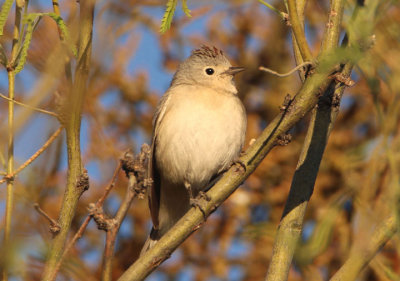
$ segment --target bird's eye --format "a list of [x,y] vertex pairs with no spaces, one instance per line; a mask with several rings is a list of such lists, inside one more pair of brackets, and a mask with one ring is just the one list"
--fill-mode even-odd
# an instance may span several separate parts
[[214,74],[214,69],[212,68],[207,68],[205,71],[207,75],[210,75]]

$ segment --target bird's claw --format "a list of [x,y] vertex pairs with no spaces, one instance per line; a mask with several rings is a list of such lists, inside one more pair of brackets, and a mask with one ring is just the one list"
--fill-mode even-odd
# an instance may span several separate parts
[[237,159],[232,162],[232,166],[235,166],[235,172],[245,173],[247,169],[246,164],[242,161],[244,160],[242,160],[238,158],[239,159]]
[[206,219],[206,215],[202,205],[202,200],[210,201],[211,199],[211,197],[206,193],[202,191],[200,191],[196,197],[190,195],[190,204],[191,206],[199,209],[202,213],[204,217],[204,219]]

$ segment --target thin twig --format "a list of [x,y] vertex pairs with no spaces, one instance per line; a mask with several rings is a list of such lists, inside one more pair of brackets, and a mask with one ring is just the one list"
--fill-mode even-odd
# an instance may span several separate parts
[[286,13],[282,12],[270,4],[262,0],[258,0],[258,2],[259,2],[267,7],[274,12],[278,14],[281,18],[281,19],[286,20],[288,20],[288,15]]
[[[65,248],[60,258],[60,259],[56,265],[54,272],[50,279],[51,281],[55,280],[56,277],[67,254],[72,248],[76,242],[78,240],[82,237],[89,223],[92,218],[90,215],[88,215],[74,236],[68,243]],[[107,186],[102,196],[98,199],[96,203],[95,202],[96,207],[101,207],[107,197],[115,185],[116,180],[119,173],[121,169],[121,164],[120,161],[114,172],[109,184]]]
[[125,197],[114,218],[112,219],[107,219],[105,223],[107,224],[106,233],[106,243],[103,258],[102,281],[112,281],[112,264],[115,248],[116,238],[121,225],[133,200],[136,196],[140,198],[143,197],[143,194],[147,188],[148,181],[147,176],[147,165],[150,151],[150,147],[146,144],[143,143],[140,154],[135,157],[132,151],[125,152],[123,159],[121,159],[122,167],[128,177],[129,181]]
[[17,169],[11,174],[7,174],[0,180],[0,184],[1,184],[9,180],[11,180],[15,178],[15,176],[28,166],[31,163],[45,151],[48,147],[57,137],[61,132],[62,132],[63,128],[62,126],[58,128],[58,129],[46,142],[41,148],[40,148],[26,161]]
[[60,226],[57,221],[50,217],[45,211],[41,209],[38,203],[36,203],[35,202],[34,207],[39,214],[43,216],[43,217],[49,221],[50,225],[50,231],[53,235],[57,234],[60,230]]
[[109,230],[106,233],[106,242],[103,261],[102,281],[112,281],[112,264],[115,247],[116,238],[122,222],[125,217],[134,198],[136,194],[134,191],[137,183],[135,175],[132,172],[129,176],[129,182],[124,200],[119,208],[115,217],[112,221],[113,223]]
[[[12,225],[11,224],[13,208],[14,192],[14,180],[8,180],[7,183],[6,199],[5,218],[3,241],[2,245],[4,250],[5,260],[8,260],[10,244],[11,230]],[[12,174],[14,167],[14,103],[9,101],[8,104],[8,147],[7,170],[7,174]],[[19,47],[21,43],[19,39],[21,24],[21,19],[22,5],[21,1],[17,1],[15,7],[15,14],[13,36],[11,55],[10,61],[12,61],[16,58]],[[9,65],[7,66],[9,89],[9,98],[13,101],[15,93],[15,74],[14,68]],[[4,264],[1,269],[2,281],[8,281],[8,264]]]
[[302,56],[305,61],[311,61],[313,58],[305,36],[303,25],[302,25],[298,16],[297,10],[296,7],[296,1],[294,0],[288,0],[289,18],[292,28],[295,37],[298,44],[299,49]]
[[22,106],[29,109],[43,113],[56,117],[58,117],[58,115],[56,113],[42,109],[35,107],[29,105],[21,102],[19,102],[13,99],[9,98],[6,96],[0,93],[0,97],[14,103]]
[[260,65],[259,70],[266,72],[279,77],[285,77],[289,76],[298,70],[304,67],[309,65],[313,65],[313,63],[311,62],[305,62],[297,66],[288,72],[282,74],[275,71],[271,69],[261,66]]

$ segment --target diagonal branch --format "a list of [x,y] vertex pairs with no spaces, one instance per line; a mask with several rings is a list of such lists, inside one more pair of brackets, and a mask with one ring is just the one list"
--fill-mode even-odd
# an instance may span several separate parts
[[29,165],[47,149],[50,145],[58,136],[62,131],[63,127],[61,126],[43,145],[42,147],[37,150],[34,154],[19,167],[11,174],[6,174],[3,179],[0,180],[0,184],[1,184],[6,181],[12,179],[14,179],[17,174],[19,173]]
[[353,247],[350,253],[349,257],[341,268],[336,273],[329,281],[355,280],[361,271],[365,267],[392,236],[396,233],[397,229],[396,219],[394,215],[393,215],[387,219],[380,224],[370,238],[368,249],[363,248]]
[[339,61],[325,61],[321,60],[321,64],[316,69],[314,73],[308,78],[291,103],[289,107],[279,114],[268,126],[240,159],[246,168],[244,172],[237,171],[234,167],[227,171],[221,178],[206,194],[212,199],[210,201],[204,200],[200,201],[202,211],[197,208],[191,208],[166,235],[161,238],[154,247],[141,257],[120,277],[119,281],[138,280],[142,280],[156,268],[160,264],[171,255],[171,254],[187,237],[204,223],[205,217],[207,217],[233,193],[256,168],[275,145],[278,138],[286,132],[317,104],[318,100],[318,93],[325,91],[327,87],[331,84],[332,79],[329,74],[334,70]]

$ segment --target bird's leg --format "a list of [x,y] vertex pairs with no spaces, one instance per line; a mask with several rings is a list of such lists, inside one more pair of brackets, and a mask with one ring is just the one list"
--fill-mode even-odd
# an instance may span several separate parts
[[201,203],[201,199],[203,199],[207,201],[210,201],[211,199],[205,192],[201,191],[200,190],[197,196],[194,195],[193,190],[190,183],[186,180],[184,181],[184,185],[187,190],[189,194],[189,197],[190,205],[194,207],[198,207],[203,214],[205,218],[205,212],[202,207],[200,203]]
[[234,166],[235,166],[235,172],[245,173],[247,169],[246,164],[239,158],[237,158],[232,162],[231,167]]

